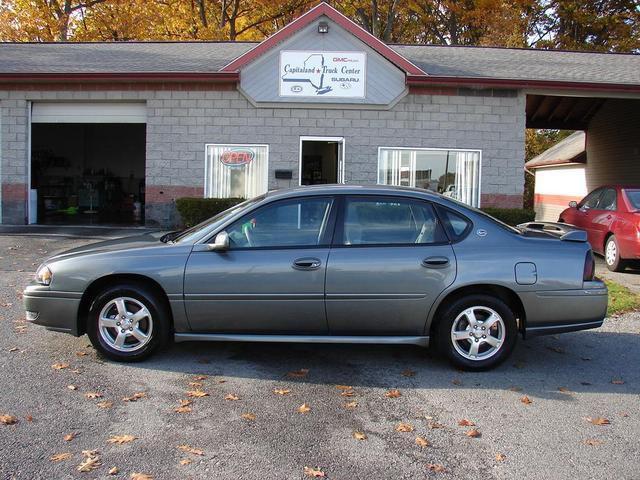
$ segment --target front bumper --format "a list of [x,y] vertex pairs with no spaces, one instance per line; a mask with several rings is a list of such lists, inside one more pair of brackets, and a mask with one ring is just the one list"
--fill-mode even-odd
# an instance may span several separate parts
[[33,284],[28,286],[23,293],[23,302],[26,313],[27,320],[32,323],[43,326],[51,330],[63,332],[78,336],[78,311],[82,295],[82,293],[53,291],[42,285]]
[[604,283],[598,280],[585,282],[583,288],[578,290],[556,290],[552,291],[520,292],[520,296],[526,313],[526,319],[525,332],[526,336],[532,336],[568,332],[601,327],[605,318],[608,304],[608,296],[607,289]]

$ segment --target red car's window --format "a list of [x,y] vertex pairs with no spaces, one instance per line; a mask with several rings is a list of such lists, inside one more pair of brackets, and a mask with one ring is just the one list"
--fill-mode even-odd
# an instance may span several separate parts
[[605,210],[616,211],[616,190],[612,189],[605,189],[601,197],[597,208],[601,210]]
[[640,189],[637,190],[625,189],[625,193],[631,204],[634,209],[639,210],[640,210]]

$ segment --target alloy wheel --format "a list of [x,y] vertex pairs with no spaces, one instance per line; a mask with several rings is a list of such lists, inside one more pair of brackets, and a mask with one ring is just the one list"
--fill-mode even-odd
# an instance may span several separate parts
[[150,311],[143,303],[136,299],[128,297],[118,297],[109,301],[100,312],[98,320],[98,328],[101,338],[109,347],[122,352],[133,352],[141,349],[150,341],[153,330],[153,321]]
[[505,324],[501,316],[494,310],[485,306],[474,306],[466,309],[457,316],[451,327],[451,340],[456,351],[463,357],[469,360],[476,361],[488,359],[499,352],[504,343],[506,332]]

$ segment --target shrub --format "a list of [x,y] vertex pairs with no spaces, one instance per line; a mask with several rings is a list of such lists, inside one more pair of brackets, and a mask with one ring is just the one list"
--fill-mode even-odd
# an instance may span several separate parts
[[500,208],[488,207],[481,209],[486,213],[507,224],[513,226],[523,223],[533,221],[535,218],[535,211],[533,210],[517,208]]
[[207,219],[244,201],[244,199],[238,198],[208,198],[184,197],[176,199],[176,207],[181,216],[183,224],[187,227],[195,225]]

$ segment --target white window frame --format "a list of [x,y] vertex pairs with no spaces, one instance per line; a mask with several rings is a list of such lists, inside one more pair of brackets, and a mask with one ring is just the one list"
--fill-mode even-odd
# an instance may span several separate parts
[[239,144],[218,142],[216,143],[206,143],[204,150],[204,179],[203,198],[222,198],[220,197],[213,197],[207,196],[208,190],[208,178],[209,174],[208,167],[208,150],[210,146],[246,147],[247,148],[255,147],[266,148],[266,170],[267,174],[265,177],[263,186],[266,193],[268,191],[269,175],[269,159],[270,153],[269,144],[259,144],[251,143]]
[[338,159],[337,182],[339,184],[345,184],[345,156],[346,144],[345,137],[321,136],[300,136],[299,143],[299,159],[298,185],[302,187],[302,145],[304,141],[329,142],[336,142],[342,144],[341,155]]
[[436,147],[406,147],[384,146],[378,146],[377,163],[377,169],[376,173],[377,179],[377,184],[380,184],[379,174],[381,166],[381,154],[382,150],[399,150],[422,151],[427,151],[466,152],[477,153],[479,156],[478,177],[478,208],[481,208],[482,198],[482,164],[483,162],[481,149],[471,149],[451,147],[450,148]]

